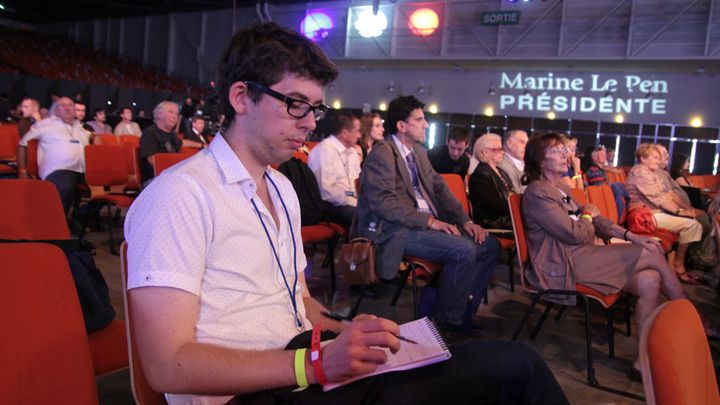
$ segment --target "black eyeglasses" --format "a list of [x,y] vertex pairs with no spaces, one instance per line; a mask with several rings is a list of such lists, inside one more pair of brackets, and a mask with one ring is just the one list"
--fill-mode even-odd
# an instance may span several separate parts
[[292,98],[273,90],[266,86],[252,81],[244,81],[246,85],[252,86],[266,94],[287,104],[287,111],[289,115],[297,119],[302,119],[312,112],[316,121],[323,119],[327,114],[330,108],[329,106],[322,104],[315,106],[301,100]]

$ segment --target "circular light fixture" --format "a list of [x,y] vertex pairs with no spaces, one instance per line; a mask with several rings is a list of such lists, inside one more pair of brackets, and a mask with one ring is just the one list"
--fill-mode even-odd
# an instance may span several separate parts
[[624,121],[624,116],[621,114],[617,114],[616,116],[615,114],[614,121],[617,123],[623,123]]
[[421,8],[412,13],[409,18],[408,26],[413,34],[417,36],[428,36],[434,33],[439,25],[439,18],[436,12],[428,8]]
[[492,106],[489,106],[484,109],[484,115],[490,117],[494,116],[494,110]]
[[379,110],[382,111],[386,111],[387,109],[387,104],[385,102],[381,102],[379,105]]
[[301,24],[301,30],[302,34],[313,41],[317,41],[326,38],[330,32],[328,31],[334,27],[333,21],[329,16],[323,12],[316,11],[308,13],[302,21]]
[[388,26],[388,19],[382,11],[378,11],[376,16],[374,15],[371,9],[367,9],[358,13],[354,26],[361,36],[365,38],[373,38],[382,35]]
[[341,104],[340,100],[335,100],[332,105],[333,108],[336,109],[341,109]]
[[553,111],[551,111],[547,113],[547,118],[551,120],[554,120],[556,117],[556,113]]
[[428,112],[432,114],[436,114],[438,111],[438,105],[436,104],[430,104],[428,108]]
[[694,116],[690,121],[690,125],[693,127],[697,128],[703,126],[703,122],[701,117],[699,116]]

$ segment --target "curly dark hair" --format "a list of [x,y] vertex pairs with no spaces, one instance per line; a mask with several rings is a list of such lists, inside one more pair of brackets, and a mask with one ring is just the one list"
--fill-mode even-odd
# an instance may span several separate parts
[[[337,78],[338,72],[335,66],[316,44],[296,32],[271,22],[259,24],[240,30],[234,34],[224,52],[219,65],[219,91],[221,108],[225,115],[224,129],[234,121],[235,111],[229,100],[229,91],[231,86],[238,81],[252,81],[269,87],[281,81],[286,73],[290,73],[306,78],[318,81],[323,86],[329,84]],[[248,87],[248,93],[253,102],[258,103],[263,93],[253,87]]]
[[524,158],[525,165],[524,172],[522,179],[522,184],[527,185],[536,180],[539,180],[542,176],[542,164],[545,159],[546,149],[555,145],[565,145],[563,135],[552,132],[547,133],[531,137],[526,146]]

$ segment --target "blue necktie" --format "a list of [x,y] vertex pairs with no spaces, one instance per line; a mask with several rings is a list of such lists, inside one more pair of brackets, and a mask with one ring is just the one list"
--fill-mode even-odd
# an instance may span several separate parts
[[419,186],[420,188],[417,170],[417,168],[415,164],[414,157],[412,152],[411,152],[406,156],[406,160],[411,176],[412,180],[412,184],[415,189],[419,191]]

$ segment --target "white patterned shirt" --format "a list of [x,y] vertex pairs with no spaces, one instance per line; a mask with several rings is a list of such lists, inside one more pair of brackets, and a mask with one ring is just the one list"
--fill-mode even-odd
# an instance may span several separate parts
[[85,173],[84,147],[89,144],[90,133],[84,129],[79,121],[74,120],[72,125],[66,123],[55,115],[35,123],[20,141],[19,145],[26,147],[29,141],[38,139],[38,147],[37,156],[39,175],[42,180],[52,173],[57,170],[67,170],[81,173]]
[[[306,266],[300,232],[300,207],[290,181],[274,169],[268,168],[265,173],[277,186],[288,211],[292,226],[288,222],[281,200],[270,181],[265,180],[280,223],[278,230],[270,213],[256,194],[256,184],[223,137],[218,137],[208,147],[185,161],[165,171],[144,190],[129,210],[125,226],[125,233],[128,244],[128,289],[150,286],[176,288],[200,296],[200,310],[195,332],[197,342],[248,350],[282,349],[299,332],[295,325],[291,300],[266,234],[251,201],[255,201],[280,259],[285,276],[291,288],[295,279],[294,260],[299,274]],[[231,397],[204,397],[189,395],[167,395],[171,404],[226,403]],[[311,329],[302,300],[302,289],[299,281],[296,292],[298,310],[306,329]],[[294,256],[290,228],[293,232],[296,251]]]

